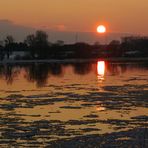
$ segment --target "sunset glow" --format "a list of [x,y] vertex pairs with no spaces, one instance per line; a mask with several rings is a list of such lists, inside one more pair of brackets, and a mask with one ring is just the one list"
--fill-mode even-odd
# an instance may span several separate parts
[[[38,28],[42,28],[46,27],[52,29],[56,29],[60,25],[64,26],[64,30],[73,31],[94,31],[94,26],[97,24],[105,25],[104,22],[109,22],[111,30],[111,32],[116,32],[114,31],[123,32],[136,33],[137,31],[141,33],[148,33],[147,27],[148,23],[146,20],[148,12],[148,0],[136,1],[132,0],[116,1],[111,0],[101,1],[96,0],[90,1],[92,0],[85,1],[85,8],[84,5],[84,1],[77,2],[73,0],[69,1],[65,0],[60,1],[38,0],[1,0],[0,3],[1,8],[0,11],[0,18],[10,20],[16,24],[26,26]],[[83,21],[84,13],[87,17]],[[121,7],[122,5],[122,9],[120,9]],[[95,29],[96,31],[96,26]]]

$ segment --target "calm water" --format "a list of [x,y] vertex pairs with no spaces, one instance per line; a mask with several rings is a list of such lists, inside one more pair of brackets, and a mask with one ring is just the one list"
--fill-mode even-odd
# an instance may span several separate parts
[[99,147],[104,146],[125,147],[133,145],[148,147],[148,107],[148,64],[144,63],[125,64],[121,63],[112,63],[101,61],[96,63],[54,64],[36,64],[10,65],[0,65],[0,146],[3,147],[16,146],[37,147],[85,147]]

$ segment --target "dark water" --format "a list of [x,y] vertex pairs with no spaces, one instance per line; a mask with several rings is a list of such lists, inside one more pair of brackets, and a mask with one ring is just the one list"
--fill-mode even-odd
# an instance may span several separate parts
[[148,82],[148,64],[144,63],[112,63],[100,61],[96,63],[83,63],[63,64],[49,63],[51,64],[36,63],[34,64],[0,65],[0,145],[2,147],[68,147],[133,147],[148,147]]

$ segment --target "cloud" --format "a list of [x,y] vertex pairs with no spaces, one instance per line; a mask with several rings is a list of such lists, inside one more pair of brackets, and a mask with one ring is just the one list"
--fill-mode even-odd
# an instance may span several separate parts
[[5,19],[4,20],[0,20],[0,24],[13,24],[13,22],[9,20]]
[[8,35],[13,35],[16,41],[23,41],[26,35],[30,34],[36,31],[35,30],[35,29],[30,27],[26,27],[21,25],[16,24],[9,20],[0,20],[0,40],[2,40]]
[[45,25],[41,28],[45,28],[45,30],[56,31],[67,31],[67,26],[66,26],[62,24],[57,24],[59,25],[51,25],[45,26]]
[[57,25],[56,27],[58,31],[66,31],[67,27],[65,25],[59,24],[61,25]]

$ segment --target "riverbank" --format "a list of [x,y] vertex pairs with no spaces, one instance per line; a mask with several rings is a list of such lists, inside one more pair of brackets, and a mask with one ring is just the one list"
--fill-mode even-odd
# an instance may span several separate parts
[[128,58],[122,57],[120,58],[104,58],[88,59],[59,59],[61,60],[57,59],[53,59],[37,60],[38,59],[32,60],[6,60],[0,61],[0,64],[13,64],[17,63],[15,64],[19,63],[17,64],[22,63],[22,64],[25,63],[77,63],[75,62],[79,63],[92,62],[102,61],[117,62],[148,62],[148,57],[144,58]]

